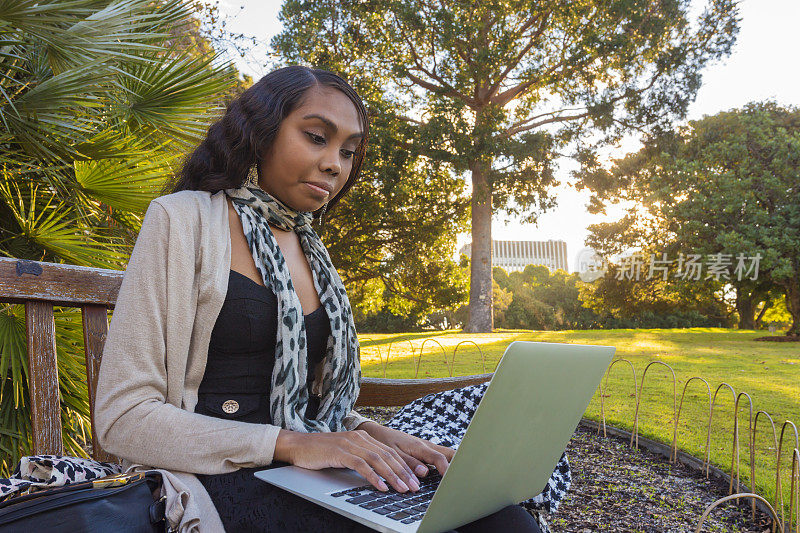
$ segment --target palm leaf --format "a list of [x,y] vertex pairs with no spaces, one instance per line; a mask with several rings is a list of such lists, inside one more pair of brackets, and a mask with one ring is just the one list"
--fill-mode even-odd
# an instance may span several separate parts
[[103,81],[108,79],[108,72],[98,60],[88,65],[70,70],[35,84],[22,95],[14,100],[15,111],[9,112],[0,107],[0,115],[8,132],[32,156],[47,159],[59,159],[68,158],[73,151],[69,147],[91,135],[99,128],[99,119],[87,113],[77,114],[76,109],[86,109],[103,106],[97,92]]
[[32,0],[5,0],[0,6],[0,32],[4,28],[13,28],[13,33],[9,31],[3,33],[20,36],[24,35],[28,40],[40,43],[45,46],[51,68],[58,73],[101,57],[107,60],[111,58],[139,61],[137,53],[149,50],[154,51],[159,50],[158,42],[170,37],[167,30],[170,25],[189,16],[186,5],[178,0],[172,0],[154,9],[149,0],[127,0],[100,3],[86,0],[62,1],[43,3]]
[[164,21],[160,12],[147,11],[151,2],[139,0],[125,0],[111,3],[104,8],[77,22],[66,30],[57,41],[50,39],[48,48],[50,63],[55,73],[85,63],[96,57],[137,62],[143,60],[140,54],[147,51],[157,52],[162,49],[156,43],[170,36],[167,32],[159,32],[156,28],[164,28]]
[[78,161],[114,158],[136,158],[149,155],[165,146],[164,141],[159,139],[162,142],[160,146],[154,142],[152,137],[133,135],[125,131],[123,124],[115,124],[116,127],[109,127],[95,134],[84,141],[74,146]]
[[64,450],[67,455],[87,456],[86,448],[91,440],[91,422],[86,378],[85,355],[82,324],[82,314],[80,309],[56,307],[54,312],[56,339],[56,347],[58,356],[59,381],[61,404],[62,427],[70,429],[63,432]]
[[98,9],[89,6],[97,3],[84,0],[71,0],[48,2],[40,2],[36,0],[5,0],[0,3],[0,29],[3,33],[14,32],[37,34],[50,34],[59,29],[66,19],[84,17],[88,16]]
[[195,143],[206,131],[209,115],[208,102],[228,89],[236,82],[233,76],[209,76],[214,56],[199,60],[188,51],[166,61],[131,64],[124,65],[117,83],[126,95],[126,100],[119,103],[125,110],[124,116],[131,130],[157,131],[170,136]]
[[[235,69],[215,66],[213,57],[200,58],[193,49],[180,53],[170,46],[192,15],[191,4],[183,0],[0,0],[0,145],[0,255],[116,269],[123,269],[149,199],[154,197],[188,142],[195,143],[204,132],[211,113],[235,80]],[[0,306],[0,476],[5,475],[21,455],[30,451],[30,415],[27,392],[28,376],[23,306]],[[83,359],[82,332],[77,311],[55,309],[55,317],[65,453],[85,456],[89,419]]]
[[156,152],[156,154],[142,155],[133,160],[120,158],[75,162],[75,177],[81,189],[92,197],[114,208],[136,212],[143,212],[151,200],[157,196],[166,179],[174,173],[171,167],[173,158],[163,153]]
[[11,452],[0,459],[0,475],[5,476],[8,471],[30,448],[30,412],[27,401],[27,359],[24,312],[23,305],[6,305],[0,311],[0,378],[3,382],[0,386],[0,425],[5,431],[0,437],[0,445]]
[[27,195],[23,194],[16,184],[12,183],[0,183],[0,196],[9,208],[20,230],[20,236],[40,247],[55,258],[59,258],[73,264],[103,268],[117,268],[126,261],[125,254],[119,251],[124,243],[108,238],[98,238],[94,236],[101,232],[96,228],[88,228],[73,214],[74,208],[62,201],[55,205],[54,195],[38,194],[39,187],[31,184]]

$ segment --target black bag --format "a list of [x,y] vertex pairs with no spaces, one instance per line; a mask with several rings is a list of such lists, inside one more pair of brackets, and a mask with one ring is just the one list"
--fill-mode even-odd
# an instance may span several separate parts
[[161,475],[157,472],[125,474],[33,492],[15,497],[0,503],[0,533],[22,532],[39,533],[54,531],[85,532],[108,532],[165,533],[165,505],[164,498],[154,501],[153,492],[161,486]]

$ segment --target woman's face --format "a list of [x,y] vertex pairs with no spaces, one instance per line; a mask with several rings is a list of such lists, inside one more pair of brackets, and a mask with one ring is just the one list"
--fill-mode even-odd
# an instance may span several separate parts
[[362,131],[356,107],[342,92],[332,88],[314,86],[305,93],[305,102],[285,117],[280,126],[274,142],[262,159],[258,186],[294,210],[308,212],[317,210],[334,197],[348,179],[353,163],[354,152],[360,142]]

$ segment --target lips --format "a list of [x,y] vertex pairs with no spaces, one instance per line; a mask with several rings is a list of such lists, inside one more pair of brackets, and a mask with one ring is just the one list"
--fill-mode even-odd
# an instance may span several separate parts
[[311,190],[316,192],[322,195],[322,194],[329,195],[333,189],[333,185],[323,182],[318,182],[304,182]]
[[330,193],[333,189],[333,185],[325,182],[319,181],[309,181],[308,183],[323,189]]

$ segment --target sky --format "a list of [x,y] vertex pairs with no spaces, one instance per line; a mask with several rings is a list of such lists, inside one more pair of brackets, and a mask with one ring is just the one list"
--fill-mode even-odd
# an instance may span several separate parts
[[[706,68],[703,74],[703,84],[690,108],[687,120],[696,119],[741,106],[749,102],[770,99],[782,105],[800,106],[800,69],[796,68],[796,54],[800,47],[800,33],[795,26],[800,18],[800,0],[745,0],[740,3],[740,32],[732,54],[721,61]],[[562,184],[553,190],[559,205],[540,216],[536,224],[522,224],[513,220],[506,224],[506,216],[494,216],[492,224],[492,235],[494,240],[537,240],[560,239],[566,241],[570,270],[576,271],[576,256],[584,247],[589,225],[619,219],[623,209],[611,206],[605,215],[592,215],[585,209],[589,199],[588,190],[576,191],[568,172],[575,166],[571,161],[563,161],[556,175]],[[282,2],[259,0],[220,0],[219,6],[227,21],[227,29],[256,38],[259,43],[245,59],[236,59],[237,67],[257,79],[269,72],[269,40],[282,29],[277,17]],[[613,152],[617,157],[638,148],[636,138],[628,138]],[[471,240],[470,234],[459,234],[456,250]]]

